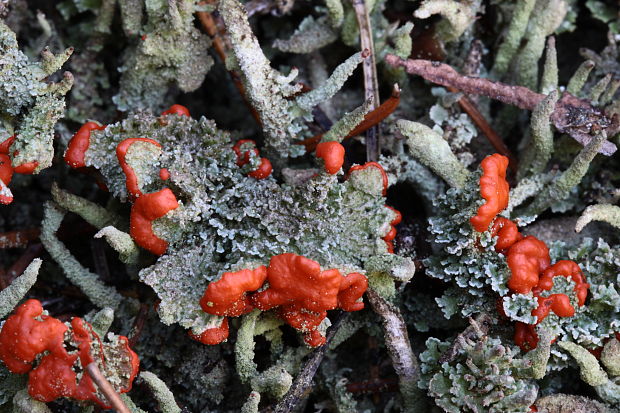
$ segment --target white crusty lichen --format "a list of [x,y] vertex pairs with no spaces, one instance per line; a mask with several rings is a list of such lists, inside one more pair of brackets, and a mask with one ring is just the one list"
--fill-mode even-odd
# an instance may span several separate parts
[[13,413],[52,413],[45,403],[35,400],[29,395],[26,389],[23,389],[16,393],[13,399]]

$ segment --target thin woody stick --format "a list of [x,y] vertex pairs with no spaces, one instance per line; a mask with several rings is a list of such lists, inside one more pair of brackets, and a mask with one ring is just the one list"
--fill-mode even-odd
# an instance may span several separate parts
[[40,234],[40,230],[37,228],[33,228],[29,229],[21,230],[5,232],[0,234],[0,248],[22,248],[27,246],[28,242],[32,241],[38,238]]
[[[360,33],[360,43],[363,54],[368,53],[370,54],[369,58],[364,59],[363,64],[365,95],[365,100],[371,99],[371,111],[379,107],[379,96],[378,79],[376,69],[376,62],[371,28],[369,16],[364,0],[352,0],[352,4],[355,11]],[[373,126],[366,131],[366,139],[367,161],[377,161],[381,150],[380,139],[380,130],[378,126]]]
[[[397,67],[404,67],[408,73],[422,76],[427,80],[445,87],[451,87],[467,94],[482,95],[523,109],[532,110],[544,99],[545,95],[537,93],[525,87],[508,85],[486,79],[469,77],[461,75],[448,65],[421,59],[412,59],[404,60],[397,56],[388,54],[385,59],[388,64]],[[606,131],[607,136],[614,136],[620,129],[620,120],[617,116],[609,117],[602,111],[592,106],[589,102],[577,98],[569,93],[564,93],[561,98],[556,104],[555,109],[551,116],[551,120],[556,128],[560,131],[568,134],[585,147],[592,139],[592,135],[600,130]],[[616,145],[609,141],[605,141],[599,152],[609,156],[617,150]]]
[[99,369],[96,362],[90,362],[85,368],[86,371],[101,392],[102,392],[114,410],[120,413],[131,413],[131,412],[122,400],[117,392],[113,389],[111,385],[104,376]]

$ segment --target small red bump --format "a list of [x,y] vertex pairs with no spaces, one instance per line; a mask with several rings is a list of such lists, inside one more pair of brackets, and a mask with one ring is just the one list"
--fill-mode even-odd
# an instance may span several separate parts
[[339,171],[344,163],[345,149],[339,142],[331,141],[319,143],[316,148],[316,156],[324,160],[325,170],[330,174],[334,175]]
[[177,104],[173,104],[170,108],[160,114],[162,115],[177,114],[175,115],[191,117],[189,110],[184,106]]
[[261,158],[261,163],[257,169],[249,173],[248,176],[252,177],[256,179],[264,179],[268,177],[271,173],[272,171],[272,166],[270,161],[266,158]]
[[159,176],[161,180],[168,180],[170,177],[170,173],[167,168],[161,168],[159,172]]

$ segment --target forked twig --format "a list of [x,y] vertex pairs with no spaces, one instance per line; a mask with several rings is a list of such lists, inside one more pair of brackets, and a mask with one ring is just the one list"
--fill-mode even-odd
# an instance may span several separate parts
[[[421,59],[412,59],[404,60],[397,56],[389,54],[385,59],[388,64],[397,67],[404,67],[408,73],[419,75],[431,82],[447,87],[451,87],[467,94],[482,95],[527,110],[532,110],[547,96],[535,92],[525,87],[508,85],[482,78],[469,77],[461,75],[448,65]],[[620,119],[616,116],[610,117],[603,111],[594,107],[587,101],[580,99],[569,93],[564,93],[556,104],[555,109],[551,116],[551,120],[556,128],[561,132],[568,134],[584,146],[590,142],[594,133],[602,130],[606,132],[608,136],[614,136],[620,129]],[[600,150],[601,153],[609,156],[617,150],[616,145],[606,140]]]

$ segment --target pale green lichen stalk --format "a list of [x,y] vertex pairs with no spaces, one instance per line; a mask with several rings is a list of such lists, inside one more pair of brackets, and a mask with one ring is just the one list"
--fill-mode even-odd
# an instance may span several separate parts
[[509,65],[518,49],[520,43],[526,31],[530,16],[536,2],[536,0],[523,0],[515,3],[515,7],[511,16],[510,23],[506,31],[505,37],[500,46],[497,52],[493,68],[494,75],[501,78],[508,69]]
[[444,140],[442,136],[430,128],[420,123],[403,120],[398,120],[397,125],[400,132],[407,137],[407,142],[409,146],[409,150],[413,157],[432,170],[446,181],[451,187],[460,188],[464,185],[469,173],[452,152],[448,143]]
[[62,80],[57,83],[47,83],[46,79],[60,68],[72,54],[74,49],[70,48],[56,56],[46,48],[42,53],[41,62],[31,62],[19,48],[15,35],[4,22],[0,21],[0,55],[2,55],[2,70],[0,74],[0,111],[2,118],[0,125],[0,143],[15,135],[16,139],[11,148],[12,166],[33,162],[38,163],[34,170],[36,174],[52,164],[54,128],[57,121],[63,116],[65,105],[64,96],[73,85],[73,76],[66,71]]
[[140,378],[145,381],[147,385],[153,393],[155,398],[158,402],[162,413],[182,413],[176,402],[173,394],[162,380],[154,374],[147,371],[140,372]]
[[37,279],[38,273],[42,263],[41,259],[35,259],[28,265],[23,274],[16,279],[6,288],[0,291],[0,319],[2,319],[12,311],[35,283]]
[[553,91],[538,104],[532,113],[531,128],[531,141],[525,152],[520,166],[519,173],[521,178],[527,175],[534,175],[544,171],[553,153],[553,131],[550,118],[554,110],[558,97],[557,91]]
[[15,394],[13,401],[13,413],[51,413],[51,411],[46,404],[39,401],[35,400],[29,396],[26,390],[24,389]]
[[54,260],[62,265],[64,271],[67,277],[85,293],[94,304],[101,308],[108,307],[115,309],[120,305],[122,298],[118,292],[113,287],[107,286],[100,280],[98,276],[82,266],[72,255],[62,242],[57,238],[56,233],[66,212],[54,203],[49,202],[45,204],[44,218],[42,224],[41,241]]
[[575,227],[575,232],[581,232],[586,225],[593,221],[598,221],[605,222],[617,228],[620,228],[620,207],[608,204],[601,204],[597,205],[593,205],[586,208],[583,213],[577,221]]
[[118,69],[122,74],[120,82],[120,91],[113,99],[118,109],[124,111],[148,108],[159,110],[165,105],[164,97],[168,89],[174,85],[184,92],[191,92],[200,87],[213,62],[207,51],[210,44],[209,38],[194,26],[194,0],[169,1],[165,0],[153,0],[144,2],[144,9],[146,16],[146,23],[140,24],[142,6],[133,2],[119,2],[128,4],[121,6],[125,23],[125,31],[134,35],[133,45],[126,53],[123,65]]

